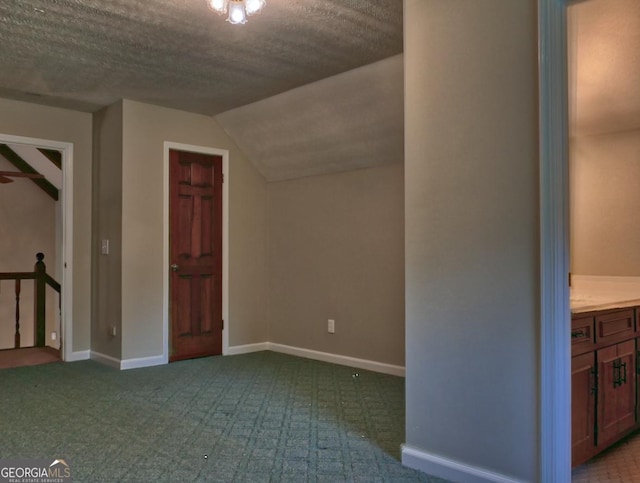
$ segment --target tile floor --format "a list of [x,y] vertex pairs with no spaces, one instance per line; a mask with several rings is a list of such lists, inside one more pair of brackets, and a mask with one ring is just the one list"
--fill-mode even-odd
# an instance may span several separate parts
[[572,483],[636,483],[640,482],[640,432],[636,432],[605,451],[586,463],[576,468],[572,472]]

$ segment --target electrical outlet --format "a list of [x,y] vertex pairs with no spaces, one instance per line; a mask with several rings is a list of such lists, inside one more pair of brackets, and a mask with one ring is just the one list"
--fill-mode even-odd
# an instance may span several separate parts
[[110,332],[111,336],[115,337],[116,335],[117,337],[117,328],[116,326],[112,326]]
[[53,331],[51,333],[51,340],[53,341],[57,340],[57,332]]
[[109,240],[107,239],[103,239],[101,243],[101,253],[104,255],[108,255],[109,253]]
[[335,333],[335,320],[332,319],[328,319],[328,329],[327,329],[329,333]]

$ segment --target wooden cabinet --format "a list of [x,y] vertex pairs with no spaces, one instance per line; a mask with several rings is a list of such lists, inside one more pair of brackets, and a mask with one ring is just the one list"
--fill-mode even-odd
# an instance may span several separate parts
[[595,422],[596,382],[595,353],[589,352],[572,358],[572,402],[571,406],[572,416],[572,466],[576,466],[590,458],[594,454],[595,444]]
[[598,401],[597,446],[603,449],[617,440],[621,434],[634,427],[635,423],[636,388],[635,377],[635,338],[597,351],[599,385],[598,390]]
[[622,309],[624,310],[605,311],[607,312],[595,316],[595,328],[596,342],[599,346],[608,345],[633,338],[635,333],[635,322],[634,309]]
[[572,356],[595,350],[594,320],[594,316],[579,316],[572,318],[571,331],[571,340]]
[[618,309],[579,315],[572,318],[571,342],[572,346],[572,466],[579,465],[617,441],[639,426],[636,413],[638,394],[636,355],[640,347],[636,338],[636,309]]

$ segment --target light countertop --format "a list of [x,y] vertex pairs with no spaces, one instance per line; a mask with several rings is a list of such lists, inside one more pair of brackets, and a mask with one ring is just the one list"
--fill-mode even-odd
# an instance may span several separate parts
[[575,293],[572,289],[570,303],[571,313],[574,314],[601,310],[605,310],[617,308],[624,308],[636,306],[640,306],[640,293],[597,293],[581,292]]

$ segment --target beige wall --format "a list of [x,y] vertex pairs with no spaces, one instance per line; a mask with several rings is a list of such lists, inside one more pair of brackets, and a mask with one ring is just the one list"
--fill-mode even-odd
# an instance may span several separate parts
[[[404,215],[403,164],[397,163],[380,167],[272,183],[268,184],[268,291],[270,342],[404,366]],[[327,332],[327,319],[335,319],[336,334]]]
[[538,481],[538,391],[539,273],[537,107],[537,3],[533,0],[405,0],[405,124],[406,322],[406,443],[418,451],[525,481]]
[[[93,121],[93,214],[92,223],[93,227],[92,260],[93,265],[92,308],[92,321],[91,350],[117,359],[121,358],[121,325],[122,223],[122,157],[123,139],[122,102],[119,102],[94,114]],[[109,254],[101,254],[101,240],[109,240]],[[112,327],[116,327],[116,337],[112,333]]]
[[73,351],[81,351],[90,349],[91,275],[91,258],[90,254],[91,234],[91,192],[92,122],[90,114],[15,101],[0,99],[0,133],[10,135],[73,143],[73,228],[73,339],[70,344]]
[[266,186],[263,177],[259,176],[213,118],[126,100],[123,102],[122,243],[122,359],[129,359],[162,355],[163,245],[163,174],[164,142],[167,141],[229,150],[229,173],[228,178],[230,198],[229,203],[229,319],[226,323],[230,331],[229,342],[230,346],[267,341],[265,247],[265,218]]
[[[44,253],[48,273],[55,277],[56,256],[55,219],[56,202],[40,188],[29,180],[17,179],[12,183],[0,185],[0,272],[33,272],[37,252]],[[14,344],[16,303],[15,282],[11,281],[0,281],[0,349],[13,348]],[[20,330],[22,347],[34,345],[34,280],[23,280],[21,284],[20,307]],[[59,332],[57,308],[58,304],[57,294],[47,286],[45,343],[58,349],[60,340],[50,340],[51,330]],[[0,156],[0,170],[9,171],[16,171],[15,167]]]
[[571,255],[572,273],[582,275],[640,276],[640,218],[640,130],[573,138],[570,145]]

